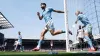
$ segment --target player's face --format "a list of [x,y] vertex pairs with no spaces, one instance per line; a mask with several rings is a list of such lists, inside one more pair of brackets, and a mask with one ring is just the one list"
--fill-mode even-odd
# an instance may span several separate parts
[[45,5],[41,5],[41,9],[45,9],[47,7]]
[[79,15],[80,11],[76,11],[75,14],[77,17]]
[[76,12],[75,15],[78,16],[78,12]]

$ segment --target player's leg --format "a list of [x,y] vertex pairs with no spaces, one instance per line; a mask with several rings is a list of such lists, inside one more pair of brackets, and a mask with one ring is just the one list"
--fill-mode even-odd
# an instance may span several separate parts
[[94,40],[94,38],[92,34],[92,26],[90,24],[89,28],[90,26],[89,35],[89,36],[92,42],[95,49],[96,50],[99,48],[95,45],[98,45],[98,42]]
[[23,47],[21,43],[20,47],[20,51],[23,52]]
[[91,40],[94,41],[94,39],[92,33],[92,28],[91,24],[89,24],[88,29],[88,33]]
[[93,44],[93,46],[96,44],[92,34],[92,27],[93,26],[89,25],[88,30],[89,37],[91,40]]
[[78,38],[80,49],[81,47],[81,45],[80,38]]
[[37,47],[40,48],[41,44],[44,39],[44,37],[48,30],[47,29],[43,29],[42,33],[41,31],[41,36],[39,41]]
[[89,32],[92,31],[91,28],[92,27],[88,27],[91,25],[87,25],[85,32],[85,39],[87,40],[90,47],[91,48],[89,49],[94,51],[95,49],[93,46],[92,42],[89,36]]
[[88,36],[88,33],[85,33],[85,39],[87,40],[90,47],[90,49],[94,50],[94,48],[91,40]]
[[90,38],[93,45],[93,48],[92,49],[96,50],[94,44],[94,39],[92,33],[92,25],[90,23],[88,26],[88,30],[89,38]]
[[42,40],[43,42],[44,37],[48,30],[47,29],[43,29],[42,33],[41,31],[40,40],[39,39],[38,43],[37,47],[32,50],[36,51],[39,51],[41,46]]
[[80,38],[80,41],[81,51],[83,50],[83,45],[84,41],[83,38]]
[[56,30],[55,32],[54,24],[52,22],[48,24],[47,28],[48,28],[50,32],[53,36],[56,35],[61,34],[66,32],[62,30]]
[[17,51],[18,45],[19,44],[15,45],[15,46],[14,50]]
[[60,34],[65,33],[65,31],[59,30],[54,31],[56,30],[50,30],[50,33],[54,36]]
[[82,51],[84,47],[84,39],[82,37]]
[[[51,34],[54,36],[59,34],[66,33],[66,32],[62,30],[58,30],[52,29],[54,30],[50,30]],[[70,31],[67,32],[72,35],[72,32]]]
[[20,51],[22,52],[23,51],[22,40],[21,38],[20,45]]

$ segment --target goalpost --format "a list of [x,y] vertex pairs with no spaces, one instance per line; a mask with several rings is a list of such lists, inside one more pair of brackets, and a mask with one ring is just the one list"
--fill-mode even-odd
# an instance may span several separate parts
[[68,21],[68,17],[67,4],[67,0],[64,0],[64,16],[65,20],[63,21],[65,21],[65,25],[66,35],[66,52],[70,52],[69,43],[69,35],[68,30],[69,32]]

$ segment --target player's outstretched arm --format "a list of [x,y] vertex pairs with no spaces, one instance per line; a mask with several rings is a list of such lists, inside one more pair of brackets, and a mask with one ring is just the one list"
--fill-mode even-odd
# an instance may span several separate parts
[[83,25],[82,28],[86,27],[86,25]]
[[64,11],[57,10],[53,10],[53,12],[62,13],[64,13]]
[[77,20],[76,19],[75,23],[76,25],[78,21],[78,17]]
[[41,13],[37,12],[37,16],[38,16],[41,21],[43,17],[44,16],[40,16],[40,14]]

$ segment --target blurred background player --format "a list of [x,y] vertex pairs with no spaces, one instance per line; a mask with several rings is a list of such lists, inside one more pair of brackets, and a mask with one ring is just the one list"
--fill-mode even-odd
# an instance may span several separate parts
[[12,51],[17,51],[18,42],[17,38],[14,43],[14,50]]
[[89,46],[90,46],[89,51],[95,51],[95,48],[94,48],[91,40],[89,34],[90,33],[92,32],[92,28],[91,24],[88,19],[82,12],[78,11],[76,11],[75,14],[77,17],[77,19],[75,23],[77,24],[78,20],[79,21],[84,25],[81,27],[85,29],[84,33],[85,37],[85,38],[88,42]]
[[18,40],[16,40],[14,46],[15,44],[15,46],[14,50],[17,51],[17,49],[21,49],[19,50],[22,51],[22,38],[20,30],[18,33]]

